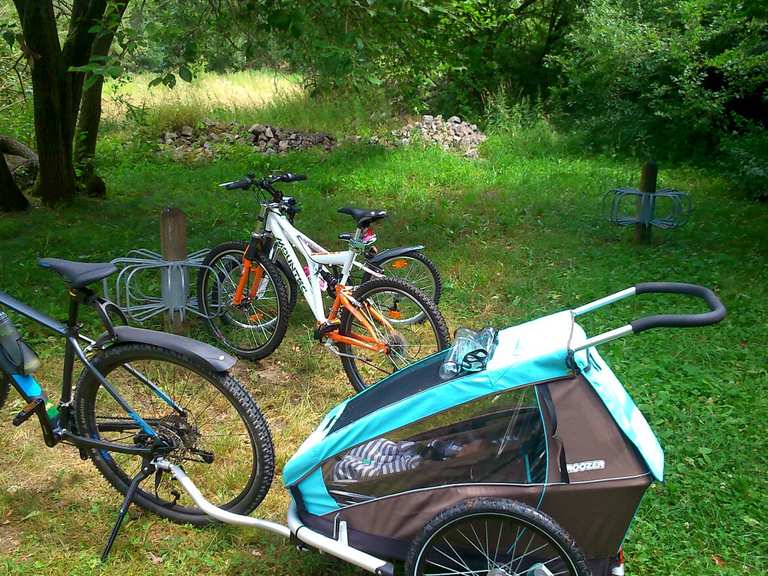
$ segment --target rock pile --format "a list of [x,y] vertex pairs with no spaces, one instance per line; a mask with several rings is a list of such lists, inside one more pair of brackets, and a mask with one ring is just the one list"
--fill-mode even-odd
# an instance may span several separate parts
[[442,116],[423,115],[420,120],[410,123],[398,130],[393,131],[392,135],[395,139],[395,145],[407,145],[415,141],[436,144],[447,150],[455,149],[462,152],[467,158],[478,158],[478,152],[477,147],[486,139],[486,135],[479,130],[477,125],[464,122],[457,116],[452,116],[445,121]]
[[275,154],[321,146],[329,150],[336,144],[335,138],[329,134],[301,132],[267,125],[255,124],[249,127],[233,122],[226,123],[206,120],[196,127],[183,126],[176,131],[166,131],[160,136],[161,144],[165,146],[175,160],[196,160],[209,159],[214,156],[214,144],[232,144],[241,143],[251,145],[264,154]]
[[[160,137],[161,144],[175,160],[190,161],[208,160],[214,157],[216,145],[241,143],[253,146],[259,152],[265,154],[277,154],[317,147],[330,150],[338,143],[331,134],[303,132],[257,123],[249,127],[233,122],[220,122],[205,120],[196,127],[184,126],[175,131],[166,131]],[[440,116],[423,115],[419,120],[410,122],[401,128],[381,137],[376,136],[366,140],[372,144],[380,144],[386,146],[405,146],[414,143],[436,144],[446,150],[459,151],[469,158],[478,158],[478,146],[487,138],[476,125],[464,122],[456,115],[445,120]],[[353,136],[346,139],[353,141],[365,141],[362,137]]]
[[301,150],[317,146],[321,146],[327,150],[331,150],[335,144],[335,137],[325,133],[312,133],[291,131],[267,125],[255,124],[248,129],[249,141],[261,152],[283,152]]

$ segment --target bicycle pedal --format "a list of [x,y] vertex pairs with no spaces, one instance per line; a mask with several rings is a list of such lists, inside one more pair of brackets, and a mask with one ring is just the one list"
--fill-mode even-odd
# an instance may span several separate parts
[[36,398],[36,399],[27,404],[13,419],[12,422],[13,426],[17,427],[25,422],[35,414],[37,410],[39,405],[44,405],[45,401],[43,398]]

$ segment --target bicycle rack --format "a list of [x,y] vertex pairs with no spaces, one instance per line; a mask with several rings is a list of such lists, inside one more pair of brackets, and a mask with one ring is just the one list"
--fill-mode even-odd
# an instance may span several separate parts
[[[115,296],[113,302],[119,306],[129,319],[140,324],[158,315],[167,313],[172,321],[184,322],[188,314],[206,317],[199,309],[196,296],[190,294],[190,285],[194,287],[189,281],[191,269],[199,273],[201,268],[209,268],[202,263],[209,249],[200,250],[189,255],[184,261],[167,261],[159,254],[144,248],[130,251],[126,257],[117,258],[112,261],[120,270],[114,282]],[[109,298],[109,283],[105,278],[103,285],[105,297]]]
[[[687,193],[671,189],[661,189],[653,193],[643,192],[634,188],[619,188],[608,191],[604,196],[603,201],[604,209],[610,222],[620,226],[627,226],[639,224],[646,227],[655,227],[669,230],[678,228],[686,224],[690,217],[692,210],[691,198]],[[669,211],[664,217],[656,217],[657,207],[663,204],[668,205]]]

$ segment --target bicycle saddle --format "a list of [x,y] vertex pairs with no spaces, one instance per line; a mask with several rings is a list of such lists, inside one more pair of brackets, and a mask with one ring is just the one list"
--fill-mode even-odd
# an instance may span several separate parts
[[82,288],[92,283],[107,277],[116,272],[118,268],[113,264],[108,262],[104,263],[91,263],[77,262],[54,258],[42,258],[38,260],[38,265],[43,268],[52,270],[59,274],[72,288]]
[[385,210],[369,210],[351,207],[343,207],[338,210],[339,213],[348,214],[354,218],[357,222],[357,227],[364,228],[376,221],[386,218],[388,215]]

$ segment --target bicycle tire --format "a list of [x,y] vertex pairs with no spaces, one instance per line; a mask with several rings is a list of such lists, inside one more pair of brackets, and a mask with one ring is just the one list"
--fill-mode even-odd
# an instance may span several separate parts
[[287,264],[284,260],[278,258],[273,260],[273,262],[278,270],[281,274],[287,292],[288,300],[288,314],[291,315],[297,303],[299,290],[298,284]]
[[[240,449],[242,440],[235,440],[238,450],[225,448],[214,453],[215,461],[199,467],[197,461],[183,458],[189,448],[184,440],[183,446],[166,457],[184,466],[189,476],[213,503],[233,513],[248,514],[256,508],[267,494],[274,476],[275,458],[271,435],[266,421],[254,400],[241,384],[227,372],[217,372],[194,357],[149,344],[127,343],[113,346],[95,356],[91,364],[130,402],[131,397],[150,398],[148,386],[133,378],[124,387],[115,371],[128,365],[151,377],[153,373],[143,367],[143,361],[158,361],[164,371],[176,367],[186,369],[212,388],[207,399],[186,378],[185,386],[189,388],[190,399],[188,405],[181,404],[187,415],[176,429],[180,438],[181,430],[197,429],[191,437],[196,445],[201,439],[201,421],[191,407],[195,401],[210,412],[217,411],[216,420],[210,424],[218,431],[216,437],[204,437],[202,446],[209,447],[217,441],[232,443],[231,438],[248,438],[248,447]],[[107,434],[114,431],[114,422],[123,422],[134,433],[120,442],[134,447],[140,437],[140,432],[130,419],[119,416],[99,416],[96,411],[111,410],[110,398],[104,391],[100,396],[101,384],[91,372],[86,369],[80,375],[75,396],[76,420],[80,435],[117,442]],[[202,525],[210,523],[211,519],[186,499],[180,504],[159,496],[155,485],[155,494],[141,487],[135,496],[135,503],[144,509],[175,522]],[[139,457],[93,449],[89,451],[90,458],[101,475],[120,493],[125,494],[132,476],[141,464]],[[145,409],[131,402],[132,409],[166,435],[173,433],[168,416],[150,418],[148,402]],[[229,495],[222,496],[238,471],[247,474],[247,481],[230,489],[236,496],[226,501]],[[180,378],[174,373],[170,380],[174,388],[168,395],[178,403],[183,402],[176,389]],[[211,478],[218,468],[226,469],[226,485]],[[172,410],[168,405],[155,402],[170,414]],[[250,465],[243,457],[250,452],[253,459]],[[242,469],[232,470],[232,464],[241,463]],[[233,433],[232,424],[241,424]],[[236,417],[227,421],[227,415]]]
[[[398,279],[385,277],[372,280],[358,287],[353,294],[353,298],[359,303],[363,303],[378,292],[383,292],[387,290],[406,296],[420,308],[425,317],[421,325],[428,323],[432,329],[435,340],[434,350],[430,349],[419,358],[415,358],[414,361],[449,347],[450,338],[447,323],[435,304],[426,294],[406,282]],[[358,367],[358,358],[354,357],[355,347],[347,344],[338,344],[341,355],[341,361],[346,374],[353,387],[359,392],[376,382],[363,376]],[[347,309],[343,309],[340,318],[339,335],[348,336],[354,332],[353,327],[356,318]]]
[[[212,306],[209,302],[207,284],[215,268],[220,265],[224,265],[223,260],[228,257],[234,262],[241,259],[246,247],[245,242],[225,242],[211,250],[203,261],[203,268],[198,277],[197,290],[198,304],[206,319],[207,324],[212,333],[221,344],[239,357],[250,360],[258,360],[269,356],[281,343],[286,333],[290,312],[288,298],[285,286],[281,278],[282,274],[275,265],[261,254],[257,254],[254,261],[264,268],[268,279],[273,283],[277,308],[275,321],[276,325],[272,334],[263,344],[258,344],[253,348],[245,348],[230,341],[214,320],[219,317],[213,313]],[[222,318],[222,323],[231,325],[235,322],[228,322],[228,317],[225,312]],[[241,324],[242,330],[251,330],[251,327],[245,327]],[[253,328],[252,333],[256,332]]]
[[[425,254],[419,251],[412,251],[406,253],[384,259],[376,264],[375,268],[382,271],[387,277],[396,277],[412,284],[424,292],[431,297],[435,304],[439,304],[442,293],[442,277],[437,267],[432,260],[428,258]],[[399,261],[397,260],[410,259],[419,262],[426,269],[427,273],[432,279],[432,290],[426,289],[426,285],[422,286],[419,282],[412,281],[408,276],[393,276],[385,271],[387,263]],[[365,272],[362,278],[362,284],[373,278],[370,273]],[[372,266],[367,261],[365,265]]]
[[[591,576],[582,552],[568,533],[549,516],[536,509],[514,500],[479,498],[461,502],[445,510],[433,518],[413,541],[405,560],[405,571],[408,576],[428,576],[427,564],[434,564],[436,573],[451,574],[451,569],[457,574],[473,573],[473,560],[482,562],[482,569],[476,573],[492,572],[486,566],[496,566],[492,573],[507,574],[566,574],[570,576]],[[499,556],[506,546],[501,544],[504,533],[502,523],[498,534],[488,529],[488,519],[498,522],[506,519],[517,525],[517,530],[507,528],[507,539],[514,533],[514,551],[510,545],[505,556]],[[536,537],[538,542],[542,542],[557,555],[547,562],[536,562],[532,554],[530,543]],[[485,530],[460,530],[461,522],[471,519],[477,522],[485,517]],[[463,535],[463,548],[451,545],[451,529]],[[518,541],[523,550],[526,531],[530,531],[529,547],[519,557],[515,557]],[[428,552],[433,545],[437,553],[431,561]],[[486,541],[478,546],[470,541],[472,537]],[[524,561],[530,567],[519,570]],[[559,564],[550,564],[554,560],[559,560]],[[490,549],[494,549],[492,559]],[[512,559],[507,558],[511,551]],[[514,562],[515,568],[509,569]],[[436,541],[443,548],[438,548]],[[559,570],[561,566],[566,570]]]

